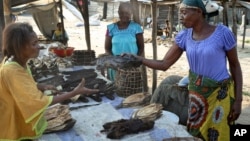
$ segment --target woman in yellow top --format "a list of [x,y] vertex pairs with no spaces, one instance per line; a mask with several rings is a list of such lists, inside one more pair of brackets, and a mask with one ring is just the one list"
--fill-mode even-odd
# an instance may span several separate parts
[[75,89],[69,92],[65,92],[60,95],[54,96],[48,96],[43,94],[43,91],[47,89],[55,89],[55,87],[48,85],[41,85],[36,83],[33,78],[27,65],[27,61],[31,58],[37,57],[39,53],[39,49],[38,40],[37,36],[30,25],[26,23],[11,23],[4,29],[3,34],[3,43],[2,52],[4,57],[0,65],[0,114],[1,112],[0,121],[0,126],[2,129],[0,133],[0,140],[9,140],[13,141],[18,140],[31,140],[40,137],[47,127],[47,123],[44,117],[44,113],[47,107],[56,103],[61,102],[74,96],[78,94],[91,94],[99,91],[95,89],[89,89],[84,86],[84,78]]
[[[63,31],[62,23],[58,22],[60,23],[57,23],[57,28],[54,32],[52,38],[52,40],[61,42],[62,43],[66,45],[69,39],[69,38],[66,31],[64,29]],[[64,34],[64,36],[62,35]],[[64,30],[64,33],[63,32]]]

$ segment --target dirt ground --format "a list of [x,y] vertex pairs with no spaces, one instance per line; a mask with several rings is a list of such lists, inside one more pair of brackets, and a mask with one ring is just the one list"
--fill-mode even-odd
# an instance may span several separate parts
[[[68,34],[70,39],[68,43],[68,47],[69,46],[75,47],[76,50],[86,50],[87,48],[85,39],[85,35],[84,26],[77,27],[76,25],[81,22],[70,13],[65,10],[63,11],[67,13],[64,22],[65,28]],[[243,36],[237,36],[238,42],[238,54],[240,61],[243,73],[243,92],[250,95],[250,42],[249,44],[250,38],[250,27],[247,31],[246,44],[243,50],[241,43],[242,43]],[[104,53],[104,39],[106,31],[106,25],[113,21],[101,21],[100,26],[90,26],[91,50],[94,50],[97,56],[100,54]],[[170,75],[178,75],[183,76],[187,75],[188,71],[188,66],[185,54],[183,54],[179,60],[168,70],[164,72],[165,71],[157,71],[157,85],[159,85],[161,81]],[[243,96],[242,109],[242,113],[237,122],[243,124],[250,124],[250,96],[245,95]],[[158,42],[157,49],[157,55],[158,59],[162,59],[169,48],[170,48],[171,42],[168,42]],[[38,29],[31,16],[27,14],[22,14],[18,16],[18,22],[29,22],[34,28],[38,35],[40,34]],[[152,43],[148,42],[145,42],[145,58],[153,58],[153,52]],[[152,29],[144,29],[144,35],[145,41],[151,40],[151,35]],[[147,69],[148,83],[150,89],[152,85],[152,69]]]

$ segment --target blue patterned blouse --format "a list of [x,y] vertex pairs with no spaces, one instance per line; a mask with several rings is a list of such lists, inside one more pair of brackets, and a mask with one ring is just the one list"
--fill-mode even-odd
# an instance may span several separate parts
[[228,51],[235,47],[236,47],[237,43],[236,39],[233,33],[225,26],[221,24],[218,24],[214,32],[207,38],[203,40],[197,41],[193,40],[192,38],[192,34],[193,28],[185,29],[179,32],[175,39],[177,45],[186,52],[186,54],[190,68],[190,70],[196,73],[210,78],[219,81],[229,78],[229,73],[227,67],[227,62],[226,51]]

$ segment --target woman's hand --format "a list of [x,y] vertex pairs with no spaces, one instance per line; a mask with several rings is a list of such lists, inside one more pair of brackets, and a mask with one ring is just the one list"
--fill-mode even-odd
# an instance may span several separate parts
[[97,93],[100,91],[97,89],[90,89],[85,87],[85,81],[84,77],[80,83],[79,83],[77,87],[74,88],[74,91],[79,94],[88,95],[95,94],[93,93]]
[[240,117],[241,111],[241,105],[242,101],[235,101],[232,106],[231,109],[230,114],[228,116],[228,123],[231,123],[238,119],[239,115]]

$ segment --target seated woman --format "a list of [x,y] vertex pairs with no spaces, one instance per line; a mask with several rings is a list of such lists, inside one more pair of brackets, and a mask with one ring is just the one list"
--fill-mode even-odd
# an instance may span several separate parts
[[[97,89],[90,89],[85,87],[85,79],[83,78],[81,82],[75,87],[70,91],[61,92],[57,90],[55,86],[37,83],[32,76],[30,68],[26,63],[32,58],[36,58],[39,54],[40,48],[37,35],[33,29],[32,26],[27,23],[9,23],[5,28],[3,32],[3,38],[2,36],[3,46],[2,51],[3,55],[3,59],[0,64],[0,107],[2,115],[0,117],[0,127],[5,130],[1,130],[0,135],[0,140],[10,141],[21,141],[34,140],[39,138],[45,131],[48,126],[48,123],[44,115],[48,107],[58,103],[60,103],[73,97],[80,94],[83,95],[87,95],[97,93],[100,91]],[[56,91],[57,95],[53,95],[49,96],[44,94],[45,90],[51,90]]]
[[[60,23],[57,23],[57,28],[54,32],[52,38],[53,41],[58,41],[66,45],[67,45],[67,43],[69,39],[69,38],[66,31],[64,29],[63,31],[62,23],[58,22]],[[62,35],[64,34],[64,36]],[[63,32],[64,30],[64,33]]]

